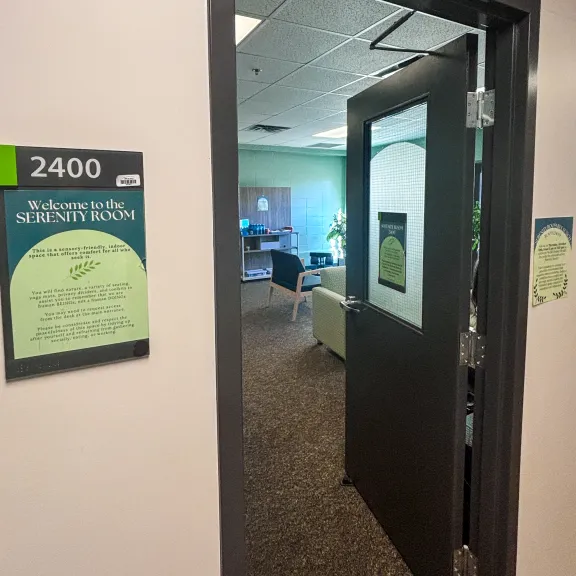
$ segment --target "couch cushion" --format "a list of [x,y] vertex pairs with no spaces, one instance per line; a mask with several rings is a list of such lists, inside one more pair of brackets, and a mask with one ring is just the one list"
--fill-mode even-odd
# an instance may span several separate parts
[[[311,276],[305,276],[303,280],[301,291],[304,292],[311,291],[315,287],[321,286],[321,277],[314,275]],[[273,277],[272,282],[290,290],[295,292],[297,287],[298,286],[282,280],[275,281]]]

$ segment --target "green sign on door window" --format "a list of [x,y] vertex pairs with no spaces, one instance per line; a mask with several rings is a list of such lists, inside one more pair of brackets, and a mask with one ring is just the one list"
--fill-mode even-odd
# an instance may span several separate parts
[[406,293],[406,235],[407,215],[403,213],[378,212],[380,234],[379,239],[379,275],[378,282],[383,285],[402,293]]

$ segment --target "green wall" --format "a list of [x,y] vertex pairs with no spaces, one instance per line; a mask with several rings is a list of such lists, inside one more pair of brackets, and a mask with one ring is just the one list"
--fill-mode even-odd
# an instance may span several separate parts
[[334,214],[340,208],[345,209],[345,193],[346,165],[344,156],[328,155],[280,151],[263,151],[239,149],[239,186],[279,186],[291,188],[292,208],[292,225],[300,234],[300,255],[306,259],[310,251],[324,251],[329,249],[326,237]]
[[[345,209],[346,185],[346,157],[307,150],[302,152],[270,149],[260,150],[239,148],[239,186],[283,186],[290,187],[292,192],[292,225],[300,234],[301,257],[307,258],[309,251],[329,250],[329,245],[325,239],[334,214],[340,208]],[[482,145],[482,131],[478,130],[477,135],[476,162],[481,161]],[[417,145],[425,146],[425,139],[413,141]],[[373,155],[385,147],[381,146],[373,151]]]

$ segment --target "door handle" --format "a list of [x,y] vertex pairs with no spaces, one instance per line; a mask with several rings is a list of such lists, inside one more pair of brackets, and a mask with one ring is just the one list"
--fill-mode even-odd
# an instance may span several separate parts
[[348,299],[340,302],[340,307],[347,312],[359,313],[363,310],[361,308],[354,307],[355,303],[357,305],[362,303],[355,297],[351,296]]

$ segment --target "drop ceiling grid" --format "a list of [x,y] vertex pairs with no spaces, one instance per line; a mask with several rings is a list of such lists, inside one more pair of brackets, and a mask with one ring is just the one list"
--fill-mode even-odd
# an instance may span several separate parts
[[[388,21],[393,21],[406,12],[406,10],[395,5],[377,0],[371,0],[371,3],[381,5],[386,8],[386,12],[383,18],[381,18],[362,29],[357,31],[354,35],[338,34],[342,39],[337,45],[305,63],[289,63],[299,67],[293,71],[277,79],[265,88],[272,88],[276,86],[284,86],[286,82],[290,82],[291,78],[300,73],[301,75],[307,69],[314,68],[321,73],[320,69],[313,66],[315,62],[325,57],[326,55],[365,33],[372,28],[383,24]],[[342,90],[360,81],[376,83],[379,79],[373,78],[366,74],[355,74],[347,73],[336,70],[331,70],[325,69],[327,76],[338,74],[342,74],[351,77],[349,82],[345,81],[329,90],[326,88],[323,94],[318,94],[317,98],[307,101],[302,104],[294,106],[276,114],[266,114],[268,122],[276,117],[301,107],[322,109],[322,105],[314,104],[316,100],[321,99],[328,94],[334,94],[335,98],[340,101],[344,100],[342,93],[336,94],[336,90]],[[251,54],[241,51],[251,39],[256,38],[258,33],[268,22],[272,21],[279,12],[288,5],[293,4],[301,0],[287,0],[277,7],[271,15],[264,19],[262,23],[238,46],[238,54],[240,58],[252,57],[259,58],[270,58],[268,55],[264,56],[260,54]],[[239,104],[248,103],[244,106],[239,106],[240,113],[247,112],[252,114],[256,113],[257,106],[253,106],[249,103],[254,97],[242,98]],[[336,106],[332,105],[326,109],[326,117],[336,114],[343,109],[343,104]],[[296,26],[309,30],[314,33],[322,33],[327,31],[298,23]],[[258,93],[261,99],[265,99],[270,92],[265,90]],[[282,63],[286,63],[289,61],[272,58],[277,62]],[[356,4],[360,6],[366,3],[359,0],[355,0]],[[410,55],[407,54],[396,59],[401,60]],[[271,110],[273,109],[263,104],[262,108]],[[284,44],[280,39],[277,43]],[[290,135],[286,134],[287,142]],[[266,135],[262,135],[261,139],[266,138]],[[368,50],[368,41],[365,46]],[[253,81],[257,81],[256,75]],[[279,24],[284,22],[278,20]],[[332,35],[337,36],[332,31]],[[330,102],[334,102],[334,97]],[[384,69],[387,65],[380,69]],[[246,13],[250,12],[242,11]]]
[[269,17],[287,0],[236,0],[236,12],[248,15],[261,17]]
[[282,4],[273,16],[284,21],[352,36],[359,34],[400,10],[398,6],[385,2],[353,0],[313,0],[291,0]]
[[[375,5],[382,6],[385,10],[383,17],[377,20],[365,28],[352,35],[342,33],[338,34],[343,40],[332,48],[303,64],[294,64],[298,67],[292,72],[276,80],[271,84],[276,84],[288,79],[295,74],[308,67],[313,66],[315,62],[346,43],[364,33],[368,30],[402,14],[406,12],[406,10],[390,3],[379,0],[368,0],[369,5]],[[275,8],[273,12],[267,17],[263,21],[238,47],[238,51],[243,57],[250,56],[262,57],[263,56],[250,54],[247,52],[242,52],[242,48],[246,49],[246,43],[252,39],[258,37],[258,33],[265,27],[267,23],[275,20],[277,15],[281,17],[283,10],[302,2],[308,3],[308,0],[286,0]],[[326,30],[299,23],[296,27],[310,30],[314,33],[326,34]],[[247,4],[265,4],[270,2],[270,0],[237,0],[237,5]],[[348,83],[343,84],[333,89],[340,89],[351,84],[357,80],[363,79],[366,75],[357,75],[356,79]],[[364,8],[367,3],[366,0],[353,0],[357,7]],[[332,2],[339,6],[342,0],[322,0],[325,2]],[[289,44],[288,39],[285,43],[280,39],[276,38],[276,42],[281,45]],[[275,59],[278,62],[286,62],[286,60]],[[283,22],[280,17],[277,21],[281,24]],[[326,93],[332,92],[334,90],[326,90]],[[337,35],[331,32],[332,37]],[[289,26],[290,23],[283,23]]]
[[[348,43],[354,40],[354,37],[348,37],[336,46],[305,63],[299,65],[296,69],[282,77],[271,83],[271,86],[278,85],[289,85],[298,88],[307,88],[304,86],[285,84],[299,74],[303,74],[308,69],[312,68],[321,73],[318,67],[314,66],[316,62],[324,58],[335,50],[337,50]],[[326,75],[342,74],[355,77],[349,79],[350,80],[331,89],[325,89],[323,93],[330,93],[348,86],[356,82],[370,76],[370,74],[348,73],[338,70],[326,70]],[[247,53],[241,52],[243,42],[239,47],[239,54],[243,58],[253,56]],[[378,72],[390,65],[387,63],[374,72]],[[401,56],[396,59],[401,60],[410,55],[405,54],[404,57]],[[282,60],[274,59],[279,62],[286,62]],[[368,51],[368,42],[366,42],[366,48]]]
[[[262,19],[262,23],[238,46],[238,59],[246,64],[249,60],[274,62],[274,66],[285,68],[272,80],[264,77],[267,81],[264,89],[239,101],[239,115],[244,127],[247,123],[246,118],[255,118],[260,103],[266,113],[260,116],[259,122],[274,123],[274,118],[292,114],[292,125],[300,114],[304,118],[312,109],[328,118],[338,115],[338,110],[345,109],[345,100],[361,90],[352,87],[357,83],[365,87],[378,81],[374,76],[382,70],[411,56],[406,53],[382,59],[382,66],[375,61],[371,68],[357,69],[360,42],[368,48],[369,40],[408,11],[404,8],[379,0],[320,0],[311,4],[306,0],[237,0],[237,12],[257,16]],[[423,29],[430,32],[430,41],[441,40],[440,44],[432,46],[426,41],[416,47],[423,49],[436,49],[466,32],[475,30],[430,16],[418,13],[411,20],[417,19],[415,27],[397,30],[392,37],[395,47],[410,47],[414,41],[414,35],[421,39]],[[269,59],[269,51],[252,47],[258,40],[259,34],[267,28],[275,31],[273,44],[286,46],[290,39],[289,30],[298,30],[304,39],[308,31],[332,47],[315,50],[310,60],[298,63],[283,59],[285,50],[275,54],[276,58]],[[332,23],[327,26],[331,29],[315,27],[322,25],[315,12],[321,7],[325,13],[331,6],[345,6],[344,12],[356,14],[365,19],[366,5],[373,9],[372,20],[379,4],[384,8],[383,17],[361,29],[356,25],[353,34],[347,34],[341,25]],[[299,146],[294,128],[308,125],[321,118],[310,121],[305,120],[282,134],[275,134],[272,139],[266,134],[239,134],[239,140],[254,142],[265,139],[271,144],[276,141],[280,144],[289,142]],[[268,97],[283,87],[292,92],[296,98],[290,107],[290,99],[285,99],[286,109],[267,102]],[[244,69],[242,79],[251,83],[258,82],[257,76],[248,80]],[[300,53],[295,58],[302,60],[309,58]],[[340,51],[340,63],[337,57],[329,55]],[[314,89],[317,93],[315,98],[310,98]],[[322,100],[332,103],[323,107]],[[370,52],[370,56],[384,53]],[[258,50],[262,54],[249,54]],[[344,83],[339,85],[338,78]]]

